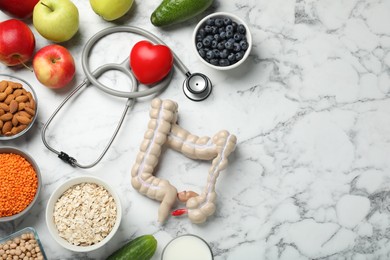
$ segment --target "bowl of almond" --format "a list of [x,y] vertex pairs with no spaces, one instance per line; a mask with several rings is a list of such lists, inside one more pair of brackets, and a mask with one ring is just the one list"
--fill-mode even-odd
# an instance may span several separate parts
[[5,74],[0,74],[0,141],[12,140],[21,136],[31,129],[37,117],[38,105],[36,93],[28,82],[18,77]]

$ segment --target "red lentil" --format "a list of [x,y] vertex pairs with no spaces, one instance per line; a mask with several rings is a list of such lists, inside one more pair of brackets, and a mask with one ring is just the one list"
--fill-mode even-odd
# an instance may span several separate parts
[[33,167],[25,158],[20,155],[11,153],[0,153],[0,217],[11,216],[21,212],[31,203],[35,196],[38,186],[38,182],[37,175]]

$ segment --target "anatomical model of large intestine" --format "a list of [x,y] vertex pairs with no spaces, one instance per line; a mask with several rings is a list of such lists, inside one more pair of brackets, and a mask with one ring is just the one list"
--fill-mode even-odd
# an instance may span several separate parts
[[[220,131],[212,137],[200,137],[193,135],[186,130],[180,127],[177,123],[177,113],[178,105],[174,101],[155,98],[151,101],[150,120],[137,156],[131,172],[132,177],[131,182],[133,187],[142,194],[150,198],[161,202],[158,213],[158,221],[163,224],[168,216],[172,207],[177,199],[186,203],[186,208],[173,211],[171,214],[175,216],[187,213],[188,218],[194,223],[202,223],[215,212],[216,195],[215,188],[216,180],[220,172],[226,168],[228,163],[227,157],[233,152],[236,146],[237,138],[225,130]],[[192,159],[207,160],[213,160],[209,173],[206,186],[200,195],[192,191],[184,191],[178,193],[176,188],[165,179],[161,179],[153,175],[155,167],[157,166],[162,149],[164,145],[179,152]]]

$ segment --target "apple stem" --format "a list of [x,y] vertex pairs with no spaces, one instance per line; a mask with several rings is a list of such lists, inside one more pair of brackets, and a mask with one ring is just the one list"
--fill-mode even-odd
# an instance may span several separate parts
[[43,2],[41,1],[40,3],[51,10],[53,13],[54,10],[49,6]]
[[24,67],[32,72],[33,72],[33,69],[25,64],[24,62],[19,59],[19,60]]

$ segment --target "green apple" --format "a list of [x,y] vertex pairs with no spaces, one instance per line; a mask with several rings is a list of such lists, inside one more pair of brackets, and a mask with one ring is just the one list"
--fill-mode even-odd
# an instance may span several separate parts
[[77,7],[69,0],[40,0],[34,8],[33,13],[33,24],[37,31],[45,38],[54,42],[62,42],[66,41],[70,39],[75,35],[78,30],[79,26],[79,13]]
[[95,13],[102,17],[104,20],[111,21],[119,18],[125,15],[130,9],[134,1],[135,0],[90,0],[90,4]]

